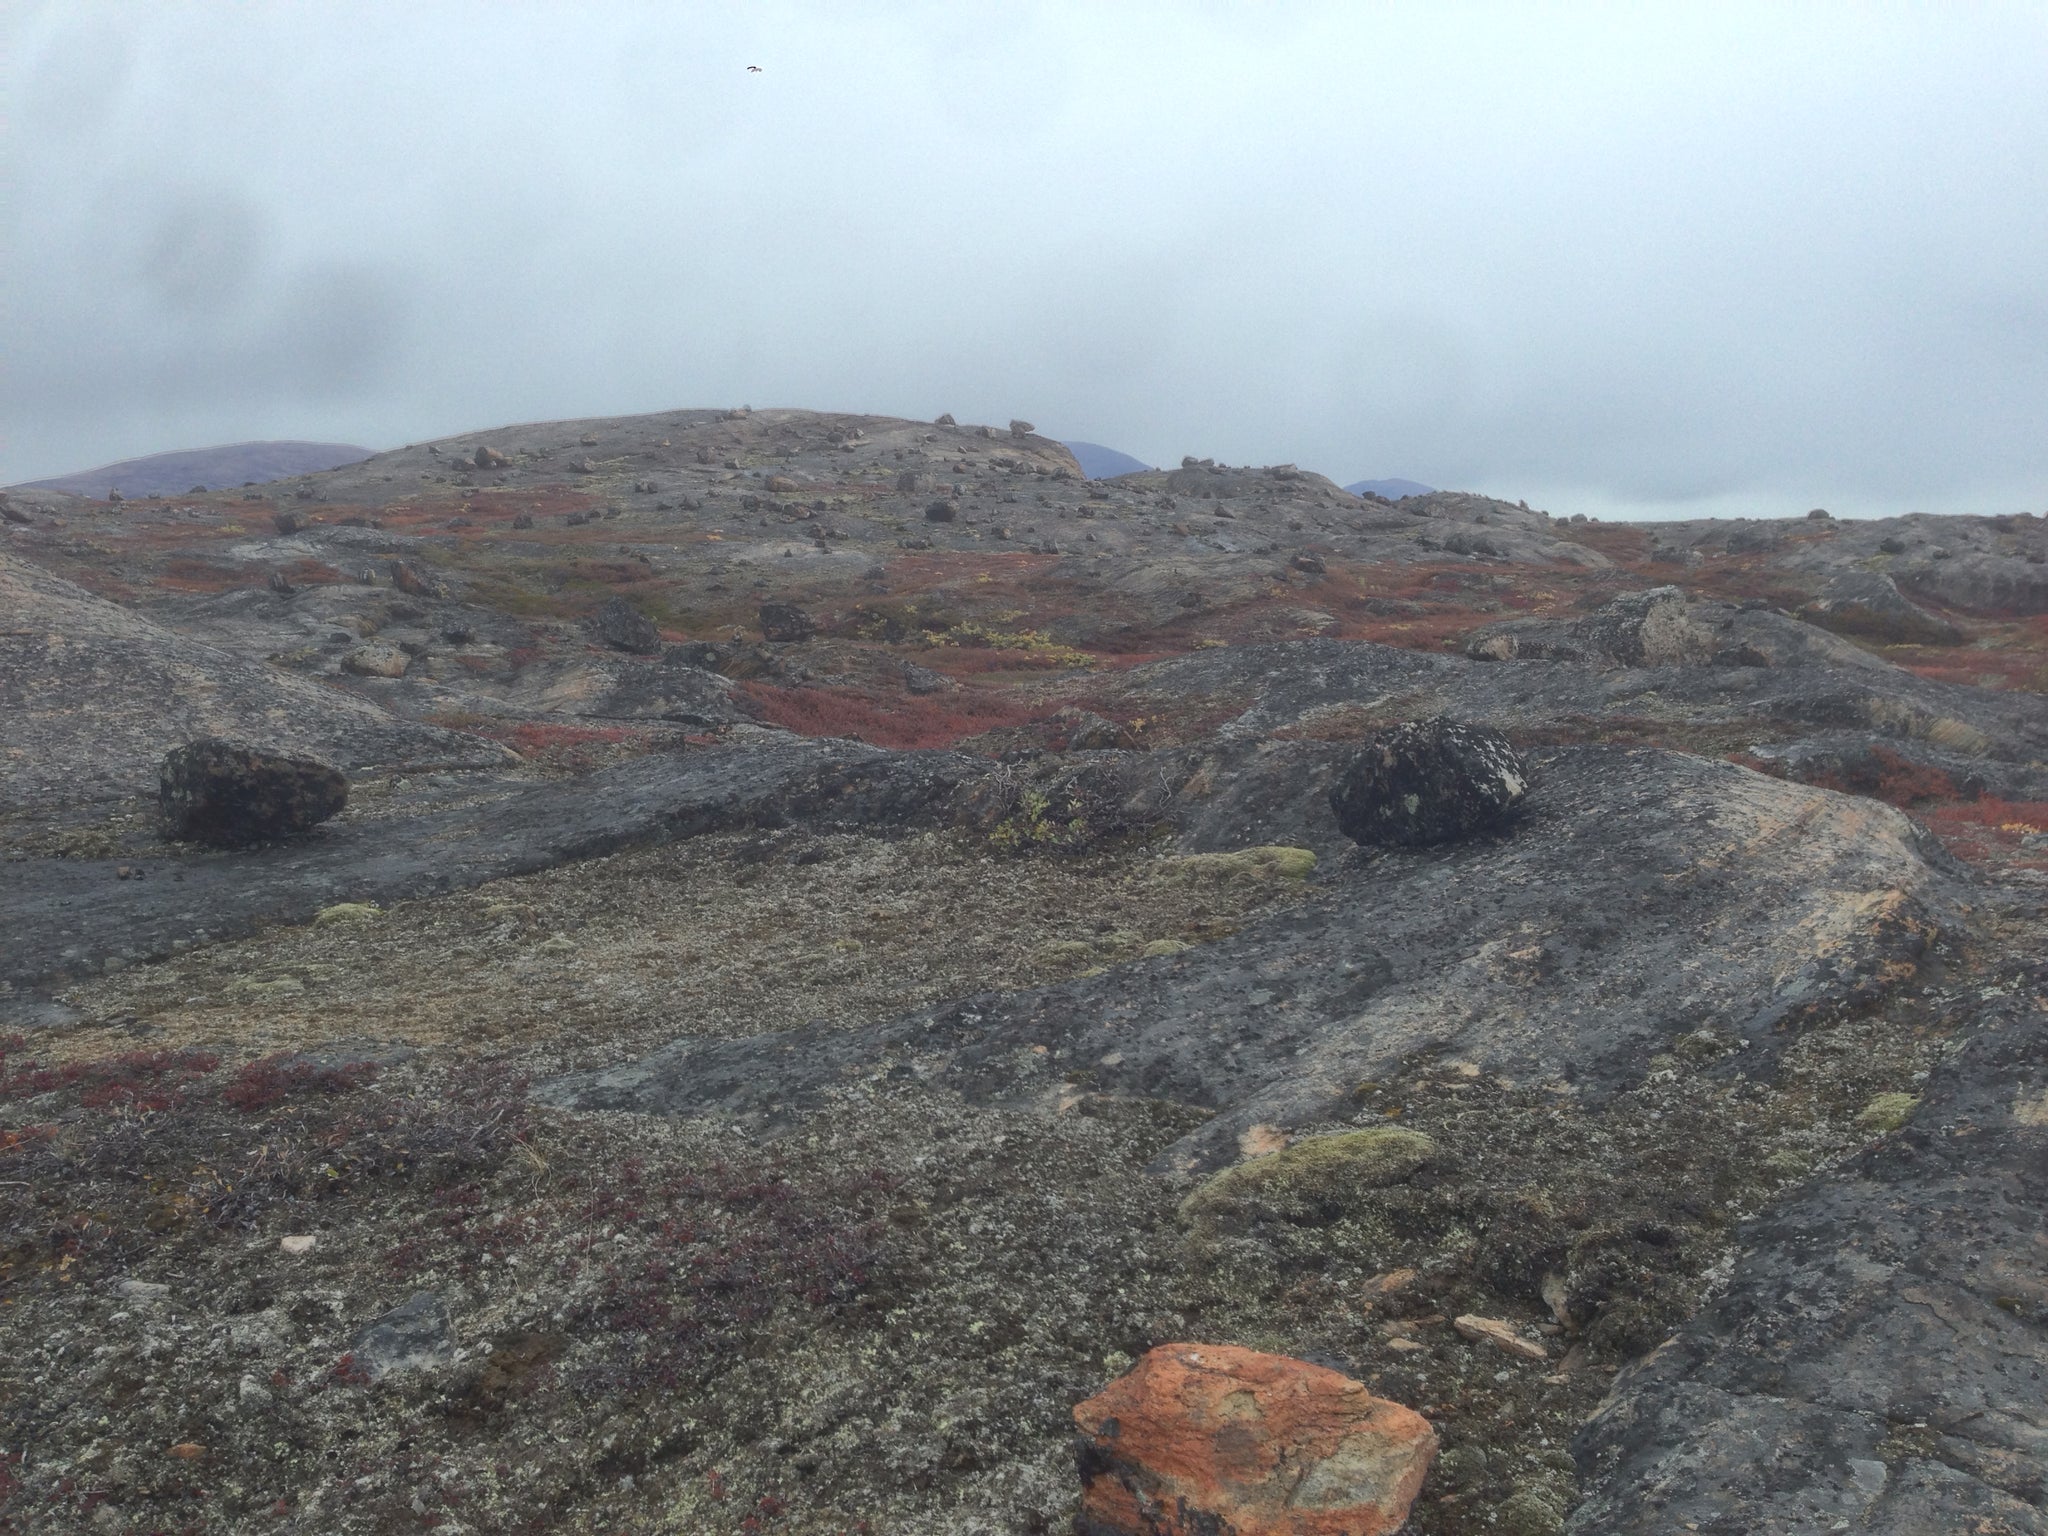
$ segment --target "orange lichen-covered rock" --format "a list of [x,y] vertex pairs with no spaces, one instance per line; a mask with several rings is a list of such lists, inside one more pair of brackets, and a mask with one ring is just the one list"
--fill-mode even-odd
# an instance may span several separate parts
[[1134,1369],[1074,1409],[1083,1497],[1076,1536],[1383,1536],[1401,1527],[1437,1448],[1436,1435],[1420,1414],[1373,1395],[1358,1381],[1302,1360],[1230,1346],[1174,1342],[1152,1349]]

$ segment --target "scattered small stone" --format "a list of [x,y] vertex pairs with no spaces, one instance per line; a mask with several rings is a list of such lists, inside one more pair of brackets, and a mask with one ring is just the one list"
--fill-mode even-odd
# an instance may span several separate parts
[[438,1294],[423,1291],[382,1316],[359,1333],[349,1346],[354,1365],[373,1382],[397,1372],[431,1369],[451,1362],[457,1343],[448,1306]]
[[915,695],[928,695],[957,689],[959,685],[945,675],[913,663],[905,662],[902,668],[902,676],[906,690]]
[[1547,1361],[1550,1355],[1543,1345],[1527,1338],[1513,1325],[1504,1321],[1466,1313],[1453,1319],[1453,1326],[1461,1336],[1472,1342],[1485,1342],[1513,1356],[1532,1361]]
[[342,670],[352,675],[393,679],[404,677],[412,659],[397,646],[381,643],[358,646],[343,657],[340,665]]

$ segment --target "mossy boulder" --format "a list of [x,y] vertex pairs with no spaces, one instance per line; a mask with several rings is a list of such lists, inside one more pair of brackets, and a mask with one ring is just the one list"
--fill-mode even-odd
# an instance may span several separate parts
[[1408,1180],[1436,1155],[1437,1147],[1429,1136],[1408,1129],[1385,1126],[1305,1138],[1274,1154],[1244,1162],[1218,1172],[1187,1196],[1179,1208],[1183,1219],[1196,1224],[1233,1223],[1271,1217],[1310,1224],[1339,1218],[1362,1194]]
[[1900,1092],[1891,1092],[1877,1095],[1855,1117],[1854,1123],[1859,1129],[1881,1133],[1886,1133],[1897,1130],[1907,1122],[1921,1101],[1918,1096]]

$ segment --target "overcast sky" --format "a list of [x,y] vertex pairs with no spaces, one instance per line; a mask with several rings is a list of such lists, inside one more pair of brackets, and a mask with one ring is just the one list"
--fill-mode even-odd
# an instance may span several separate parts
[[391,445],[508,422],[743,402],[1035,424],[1166,464],[1184,453],[1487,491],[1558,511],[1618,515],[2048,509],[2048,5],[1513,5],[1290,3],[519,3],[1,0],[8,8],[1,484],[160,450],[279,436]]

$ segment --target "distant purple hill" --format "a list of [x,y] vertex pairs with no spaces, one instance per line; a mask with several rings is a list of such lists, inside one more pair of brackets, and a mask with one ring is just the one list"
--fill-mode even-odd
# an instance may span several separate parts
[[259,441],[150,455],[56,477],[26,483],[14,489],[44,489],[100,498],[115,490],[124,496],[187,494],[195,485],[218,490],[331,469],[370,458],[375,450],[352,445],[295,441]]
[[1410,480],[1395,478],[1376,480],[1365,480],[1344,486],[1345,490],[1356,495],[1373,494],[1391,501],[1397,501],[1408,496],[1430,494],[1435,488]]
[[1117,450],[1089,442],[1067,441],[1063,444],[1071,451],[1088,479],[1099,479],[1148,470],[1154,467]]

